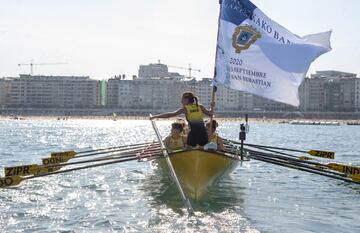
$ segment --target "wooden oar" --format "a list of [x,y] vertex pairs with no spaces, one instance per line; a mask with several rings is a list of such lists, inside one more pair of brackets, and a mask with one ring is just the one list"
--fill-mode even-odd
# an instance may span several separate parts
[[97,162],[109,160],[113,160],[121,158],[137,158],[139,159],[143,157],[152,156],[161,156],[161,150],[159,149],[155,151],[150,151],[146,153],[136,153],[124,154],[120,154],[120,156],[113,155],[110,157],[99,158],[87,160],[78,161],[52,165],[46,166],[44,167],[49,168],[61,166],[62,167],[71,165],[75,165],[80,164]]
[[[151,142],[148,142],[144,143],[132,144],[126,145],[113,147],[90,150],[82,151],[79,152],[73,151],[55,152],[51,153],[51,157],[55,157],[59,158],[63,157],[66,159],[70,159],[75,157],[78,158],[106,153],[112,151],[118,151],[135,149],[143,147],[147,145],[151,144]],[[96,152],[98,153],[93,153]],[[79,156],[74,156],[77,155]]]
[[[305,168],[324,172],[330,174],[335,175],[339,175],[343,177],[352,177],[355,179],[360,174],[354,173],[348,173],[344,172],[339,169],[334,171],[336,171],[336,172],[320,169],[323,167],[328,167],[335,166],[333,165],[325,164],[309,161],[304,161],[279,155],[271,154],[247,149],[247,151],[249,151],[251,155],[262,156],[263,158],[270,159],[275,159],[279,162],[283,162],[289,164],[295,165],[301,167],[305,167]],[[353,169],[352,169],[351,171],[357,171]],[[341,164],[336,164],[336,165],[340,165]],[[310,165],[314,165],[315,166],[310,166]]]
[[[307,157],[301,156],[299,157],[285,153],[269,149],[267,147],[251,146],[253,147],[261,150],[273,152],[279,154],[284,155],[301,160],[300,162],[306,163],[317,166],[320,168],[324,168],[344,173],[350,175],[359,175],[360,171],[360,167],[349,165],[337,163],[329,163],[327,164],[308,161],[310,159]],[[271,148],[275,148],[277,147],[273,147]],[[227,144],[230,145],[231,147],[231,144]],[[267,154],[270,155],[272,154]],[[271,155],[274,156],[276,155]]]
[[[44,165],[48,165],[62,163],[69,161],[71,159],[76,159],[80,158],[100,155],[111,154],[118,152],[127,153],[134,152],[138,152],[143,150],[144,146],[140,146],[142,147],[136,147],[129,149],[130,148],[126,148],[114,150],[100,152],[89,154],[82,155],[78,156],[68,155],[70,156],[65,155],[59,156],[53,156],[45,158],[42,158],[42,164]],[[106,156],[110,156],[112,155],[108,155]]]
[[[314,165],[320,168],[325,168],[336,171],[341,172],[347,174],[355,175],[359,175],[360,173],[360,167],[349,165],[337,163],[321,163],[312,161],[304,160],[299,157],[293,156],[291,156],[293,160],[293,161],[297,161],[303,163]],[[273,150],[263,149],[262,148],[260,149],[274,152]],[[279,155],[267,154],[273,156],[277,156],[279,159]],[[296,160],[299,159],[300,161]],[[293,159],[296,158],[298,159]]]
[[61,168],[65,166],[72,165],[102,161],[118,159],[119,158],[126,158],[140,156],[144,156],[148,155],[152,153],[157,155],[157,154],[161,153],[161,151],[158,147],[158,149],[149,150],[145,153],[140,153],[139,151],[135,152],[128,153],[128,152],[119,153],[104,157],[102,157],[94,159],[85,160],[74,162],[67,162],[69,163],[61,162],[52,164],[42,165],[34,164],[26,165],[11,167],[5,167],[4,172],[5,170],[5,177],[10,176],[16,176],[16,175],[20,176],[37,175],[39,174],[52,172]]
[[308,172],[311,173],[320,175],[347,182],[359,184],[360,180],[360,176],[356,175],[352,175],[348,177],[340,176],[340,174],[335,175],[331,174],[329,174],[320,170],[315,170],[310,167],[306,166],[299,166],[295,164],[288,163],[281,161],[276,160],[257,155],[258,154],[251,154],[249,157],[253,159],[277,165],[295,169]]
[[[260,149],[265,151],[274,152],[278,154],[289,156],[290,157],[299,158],[301,158],[287,153],[286,153],[273,150],[264,148],[254,147],[255,148]],[[229,148],[230,149],[231,149],[233,145],[225,143],[224,142],[224,146]]]
[[[330,159],[334,159],[335,157],[335,152],[318,150],[311,150],[307,151],[295,149],[286,148],[269,146],[253,144],[244,143],[244,145],[253,147],[262,148],[273,149],[290,151],[309,154],[313,156]],[[228,140],[228,139],[224,141],[228,141],[235,144],[239,144],[241,143],[233,140]]]
[[143,142],[145,143],[129,144],[120,146],[105,148],[95,149],[93,150],[81,151],[77,153],[80,154],[95,152],[107,150],[116,149],[127,147],[131,147],[130,148],[134,146],[144,146],[152,144],[154,144],[154,142]]
[[[65,173],[73,171],[91,168],[96,167],[113,164],[130,161],[136,160],[139,158],[135,157],[131,157],[133,158],[120,159],[111,161],[110,162],[100,163],[90,165],[79,167],[69,169],[42,174],[24,177],[18,176],[0,177],[0,188],[3,188],[13,186],[20,184],[23,180],[28,180],[40,177],[48,176],[52,175]],[[147,157],[152,157],[150,156],[144,156]]]
[[360,175],[360,167],[358,167],[350,165],[335,163],[330,163],[326,164],[323,164],[319,166],[321,167],[325,167],[325,168],[337,171],[347,174],[355,175]]
[[[281,162],[291,163],[300,166],[304,166],[301,164],[305,164],[314,165],[315,167],[304,165],[308,168],[322,171],[331,174],[335,175],[339,175],[339,172],[344,173],[340,175],[347,177],[351,177],[355,181],[359,175],[360,168],[358,167],[347,165],[335,163],[329,163],[327,164],[310,161],[305,161],[300,157],[295,156],[285,153],[280,153],[277,151],[272,150],[264,148],[261,148],[255,147],[256,149],[261,150],[274,152],[277,154],[273,154],[256,151],[246,148],[247,151],[253,153],[257,153],[257,155],[267,156],[265,157],[267,158],[271,157],[272,158],[280,159],[283,161]],[[225,143],[226,147],[225,148],[231,152],[229,153],[234,153],[234,148],[232,144]],[[331,171],[327,170],[324,171],[323,169],[330,169],[336,171],[336,172]]]
[[[162,151],[167,163],[171,174],[180,193],[183,201],[188,210],[190,214],[194,214],[194,211],[189,200],[185,195],[178,179],[172,164],[165,146],[162,140],[162,138],[159,132],[156,124],[154,120],[150,120],[151,122],[156,135],[162,149]],[[152,114],[149,114],[150,118],[152,117]]]
[[[345,181],[346,182],[356,183],[360,183],[360,175],[356,174],[350,175],[352,174],[346,174],[322,169],[316,166],[305,164],[300,160],[279,155],[276,155],[268,153],[256,151],[251,150],[246,148],[245,150],[250,154],[246,157],[265,162],[266,162],[287,167],[300,170],[333,178]],[[225,152],[236,155],[237,154],[234,150],[234,146],[230,144],[225,147]]]
[[46,167],[42,165],[34,164],[28,164],[30,165],[25,165],[10,167],[5,167],[4,171],[5,173],[5,177],[12,176],[20,175],[23,176],[39,174],[52,172],[60,169],[60,167],[58,166],[50,167]]

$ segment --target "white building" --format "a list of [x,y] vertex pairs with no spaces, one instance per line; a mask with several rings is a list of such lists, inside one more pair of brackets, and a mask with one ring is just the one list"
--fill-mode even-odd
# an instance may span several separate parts
[[82,107],[93,107],[100,106],[100,81],[90,79],[89,77],[69,76],[42,76],[20,75],[20,78],[11,78],[9,86],[7,90],[8,99],[6,103],[7,106],[16,107],[30,107],[51,108]]
[[10,95],[9,96],[10,90],[10,81],[13,79],[9,78],[1,78],[0,81],[0,107],[4,106],[8,103]]
[[169,76],[168,67],[165,65],[160,63],[156,63],[154,64],[144,65],[140,65],[140,67],[138,73],[138,77],[141,78],[145,78],[160,77],[160,78]]
[[165,111],[174,110],[180,107],[180,96],[184,86],[181,82],[173,78],[165,77],[163,78],[140,78],[132,80],[123,80],[119,78],[109,79],[107,86],[107,90],[108,106],[113,107],[119,107],[119,109],[138,109],[140,110],[151,109],[159,111]]
[[355,101],[355,111],[359,112],[360,110],[360,78],[356,78],[355,81],[355,99],[354,97]]

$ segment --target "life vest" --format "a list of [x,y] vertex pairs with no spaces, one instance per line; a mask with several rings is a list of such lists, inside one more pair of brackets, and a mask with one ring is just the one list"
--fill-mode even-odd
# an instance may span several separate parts
[[180,135],[179,138],[175,139],[171,136],[170,135],[169,145],[169,149],[173,150],[182,149],[184,148],[183,136]]
[[187,104],[189,105],[185,105],[186,113],[186,118],[190,125],[192,123],[197,123],[202,122],[203,124],[203,114],[200,106],[195,104]]

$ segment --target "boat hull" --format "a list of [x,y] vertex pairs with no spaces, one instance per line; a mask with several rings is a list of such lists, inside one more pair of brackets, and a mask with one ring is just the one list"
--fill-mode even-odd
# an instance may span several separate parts
[[[235,168],[239,161],[233,155],[229,154],[200,150],[188,150],[169,154],[172,165],[186,196],[199,201],[205,194],[207,189],[217,181],[220,177],[229,173]],[[156,161],[161,170],[162,170],[169,174],[168,166],[164,157]]]

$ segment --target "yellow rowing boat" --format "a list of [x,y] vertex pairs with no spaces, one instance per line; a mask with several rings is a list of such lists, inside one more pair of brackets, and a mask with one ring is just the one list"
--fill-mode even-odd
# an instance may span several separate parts
[[[239,161],[236,155],[225,153],[195,149],[191,150],[186,150],[170,153],[169,156],[177,177],[186,196],[196,200],[201,199],[206,192],[206,190],[222,176],[230,173],[235,168]],[[164,158],[159,158],[161,159],[154,160],[156,165],[163,171],[168,174],[168,167]]]

